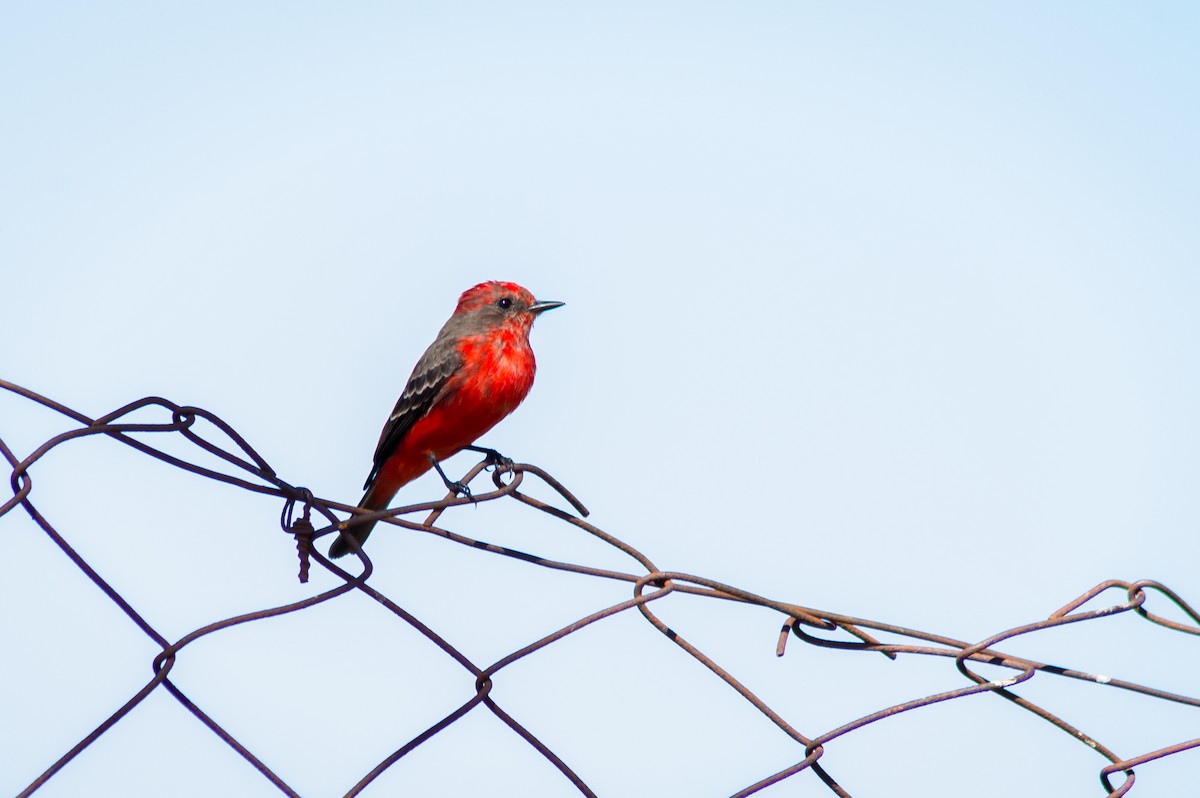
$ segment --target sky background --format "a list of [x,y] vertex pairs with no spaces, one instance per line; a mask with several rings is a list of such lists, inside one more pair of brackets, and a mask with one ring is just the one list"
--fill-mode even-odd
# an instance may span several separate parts
[[[540,319],[532,337],[540,372],[530,399],[482,442],[554,473],[592,509],[591,521],[643,551],[663,569],[695,573],[785,601],[975,640],[1042,618],[1103,579],[1158,579],[1197,603],[1200,454],[1200,11],[1184,3],[436,3],[14,3],[0,9],[0,249],[6,334],[0,376],[95,416],[149,394],[208,409],[232,424],[285,479],[334,500],[357,501],[380,427],[415,363],[466,288],[484,279],[513,280],[568,306]],[[182,652],[171,679],[303,795],[339,796],[389,753],[473,694],[471,677],[372,601],[353,594],[304,612],[215,634]],[[601,622],[499,674],[494,696],[601,795],[728,795],[804,757],[797,745],[636,614]],[[172,640],[214,620],[299,599],[336,584],[324,573],[299,586],[292,542],[277,528],[280,503],[183,474],[106,439],[65,444],[33,467],[34,503],[96,569]],[[0,794],[17,793],[147,682],[156,649],[18,509],[0,519],[8,566],[0,587]],[[852,795],[974,795],[1097,796],[1103,758],[1003,700],[985,694],[897,717],[831,743],[822,762]],[[395,529],[371,537],[372,584],[483,664],[631,594],[627,585],[561,574]],[[775,658],[778,614],[680,595],[656,604],[662,616],[810,737],[892,704],[967,684],[948,659],[887,659],[793,644]],[[160,689],[40,790],[39,795],[278,795],[266,781]],[[481,708],[390,769],[364,795],[577,795],[555,769]],[[1196,640],[1124,616],[1011,641],[1003,651],[1196,696]],[[1199,710],[1042,674],[1019,690],[1128,757],[1198,736]],[[627,570],[631,563],[564,525],[497,503],[446,516],[448,528],[550,557]],[[9,394],[0,395],[0,436],[22,457],[71,422]],[[1200,774],[1196,751],[1140,767],[1133,796],[1181,796]],[[828,796],[809,772],[761,794]],[[441,498],[435,477],[408,486],[397,502]]]

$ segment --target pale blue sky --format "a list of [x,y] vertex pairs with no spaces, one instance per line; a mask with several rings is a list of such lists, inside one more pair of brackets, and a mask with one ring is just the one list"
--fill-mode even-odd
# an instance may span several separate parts
[[[148,393],[207,408],[232,423],[288,481],[344,501],[357,501],[379,428],[411,368],[466,287],[486,278],[512,279],[568,306],[540,320],[533,336],[541,370],[530,400],[484,442],[554,472],[592,508],[594,521],[670,569],[703,574],[775,598],[975,640],[1042,617],[1102,579],[1158,578],[1199,602],[1200,342],[1200,11],[1179,3],[791,3],[375,4],[8,3],[0,13],[0,243],[7,335],[0,375],[96,416]],[[467,698],[471,685],[446,659],[365,601],[350,597],[298,615],[225,633],[184,652],[176,680],[305,796],[338,795],[414,733]],[[502,674],[496,696],[603,795],[726,795],[803,757],[786,738],[636,616],[608,620]],[[96,439],[66,446],[34,469],[36,503],[98,570],[169,636],[331,585],[297,586],[290,545],[277,529],[278,503],[203,484]],[[0,672],[0,794],[18,791],[147,681],[154,649],[29,523],[13,512],[0,522],[12,568],[0,588],[0,626],[10,647]],[[974,795],[1095,796],[1102,758],[1001,700],[984,696],[895,719],[834,743],[824,761],[853,795],[952,795],[968,779]],[[628,594],[624,586],[595,584],[389,530],[371,538],[375,585],[484,663]],[[892,703],[966,684],[948,661],[889,661],[793,645],[782,662],[773,656],[776,615],[680,598],[663,615],[810,736]],[[155,695],[37,795],[152,794],[206,795],[273,795],[272,787],[165,695]],[[574,795],[568,783],[517,738],[479,711],[390,771],[368,793]],[[1012,652],[1196,695],[1195,642],[1123,618],[1010,643]],[[1197,735],[1197,712],[1040,675],[1023,690],[1128,757]],[[509,507],[461,512],[451,528],[544,555],[618,568],[623,563],[593,543]],[[66,423],[0,395],[0,435],[23,455]],[[1179,796],[1200,772],[1196,752],[1142,767],[1132,796]],[[763,795],[827,795],[809,773]],[[441,495],[430,479],[401,494],[410,501]]]

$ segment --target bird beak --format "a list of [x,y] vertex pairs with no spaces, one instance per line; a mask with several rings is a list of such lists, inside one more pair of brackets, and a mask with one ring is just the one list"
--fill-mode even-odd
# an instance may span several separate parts
[[529,307],[529,312],[536,316],[546,311],[554,309],[562,306],[566,303],[559,301],[537,301]]

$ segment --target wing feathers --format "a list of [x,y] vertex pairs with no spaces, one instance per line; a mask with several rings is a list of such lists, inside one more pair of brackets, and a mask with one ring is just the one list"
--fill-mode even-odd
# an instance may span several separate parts
[[381,433],[374,456],[372,469],[364,485],[365,490],[371,487],[383,464],[394,451],[417,420],[424,416],[441,396],[450,380],[462,367],[462,358],[453,346],[453,341],[438,340],[423,356],[417,364]]

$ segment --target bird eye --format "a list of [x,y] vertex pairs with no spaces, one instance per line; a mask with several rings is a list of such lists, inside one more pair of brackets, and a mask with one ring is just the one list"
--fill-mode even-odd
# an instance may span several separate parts
[[500,308],[506,310],[512,306],[513,302],[512,298],[508,297],[505,297],[498,300],[496,304]]

